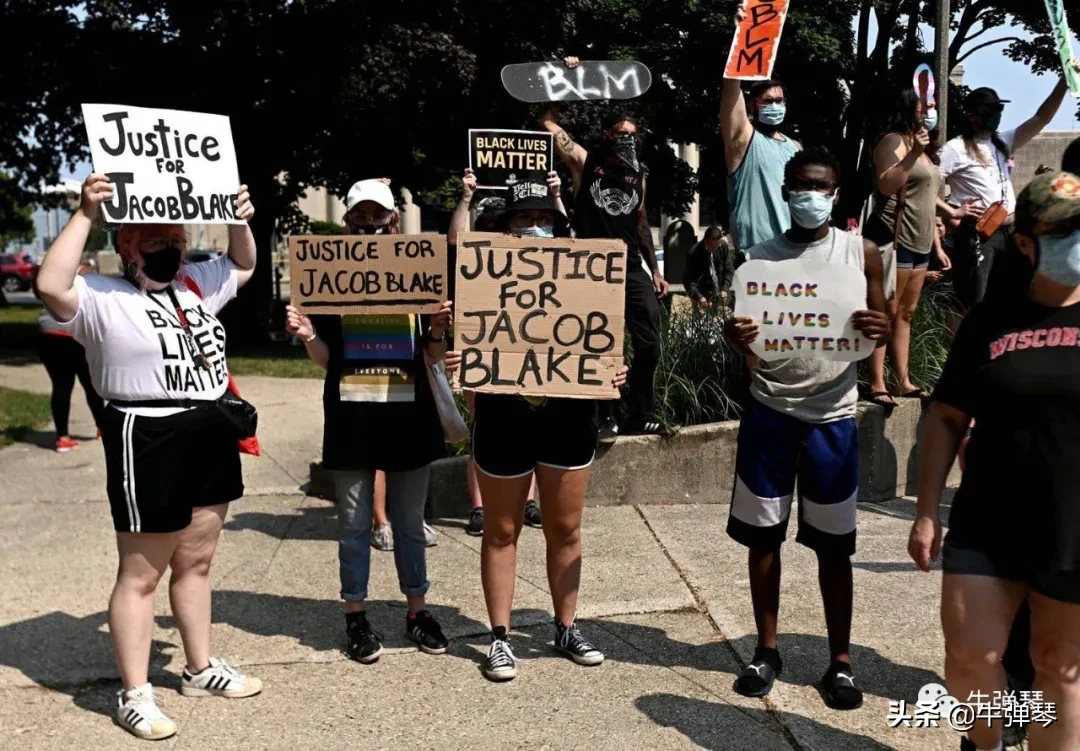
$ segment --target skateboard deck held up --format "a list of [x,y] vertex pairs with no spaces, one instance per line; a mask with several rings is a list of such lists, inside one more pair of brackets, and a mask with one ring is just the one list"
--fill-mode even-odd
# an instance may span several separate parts
[[503,68],[501,76],[504,87],[509,94],[518,100],[529,103],[604,100],[624,100],[641,96],[651,87],[652,74],[644,64],[634,61],[582,61],[573,70],[560,61],[549,61],[508,65]]

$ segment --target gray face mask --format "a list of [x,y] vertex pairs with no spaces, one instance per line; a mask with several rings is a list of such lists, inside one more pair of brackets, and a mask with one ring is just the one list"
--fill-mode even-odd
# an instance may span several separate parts
[[636,139],[633,135],[627,134],[623,134],[612,141],[611,148],[614,155],[625,167],[635,172],[639,171],[640,167],[638,157],[638,147]]

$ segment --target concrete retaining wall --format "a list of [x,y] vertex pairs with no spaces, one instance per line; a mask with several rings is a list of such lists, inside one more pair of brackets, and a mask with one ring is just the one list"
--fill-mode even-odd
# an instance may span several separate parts
[[[654,436],[621,437],[613,447],[599,450],[594,464],[586,504],[592,506],[689,503],[728,503],[732,494],[738,421],[686,427],[674,438],[664,439]],[[925,411],[916,400],[904,400],[887,418],[882,407],[860,402],[859,419],[860,462],[859,482],[860,500],[878,502],[915,493],[918,475],[917,457]],[[464,456],[438,461],[433,466],[428,511],[430,517],[462,517],[469,512]],[[319,464],[312,464],[310,493],[331,498],[334,492],[327,473]],[[959,473],[954,465],[949,484],[959,483]]]

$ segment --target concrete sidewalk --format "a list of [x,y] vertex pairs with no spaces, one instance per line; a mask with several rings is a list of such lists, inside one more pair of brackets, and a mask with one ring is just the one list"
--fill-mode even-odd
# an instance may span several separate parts
[[[343,657],[343,621],[338,593],[334,508],[296,492],[318,447],[321,427],[318,383],[243,378],[239,386],[258,400],[268,457],[244,464],[251,495],[232,507],[213,570],[215,653],[263,679],[267,688],[260,697],[236,702],[178,696],[183,654],[164,591],[160,592],[151,668],[180,733],[163,748],[501,748],[904,750],[956,749],[960,739],[949,729],[888,728],[889,700],[914,702],[922,684],[941,680],[943,649],[937,613],[940,573],[916,573],[905,552],[912,503],[905,500],[861,507],[852,654],[858,683],[867,695],[863,709],[843,714],[827,710],[813,685],[827,666],[826,639],[813,555],[792,543],[786,548],[781,620],[785,672],[766,701],[744,699],[731,690],[732,681],[753,650],[754,638],[744,551],[724,536],[726,505],[629,506],[586,509],[583,533],[585,550],[580,606],[583,629],[609,657],[600,668],[581,668],[553,654],[542,534],[526,527],[521,540],[513,645],[521,661],[519,679],[499,686],[479,675],[488,631],[479,575],[479,540],[465,535],[460,521],[439,521],[440,543],[428,552],[432,610],[453,640],[448,656],[418,654],[403,635],[405,609],[390,554],[373,552],[371,619],[390,649],[376,665],[360,666]],[[109,646],[105,611],[116,563],[98,444],[93,441],[68,455],[56,455],[41,438],[0,451],[0,582],[0,749],[146,748],[110,723],[117,682]],[[21,375],[0,367],[0,384],[28,388],[40,385],[29,365]],[[76,432],[89,430],[77,411]]]

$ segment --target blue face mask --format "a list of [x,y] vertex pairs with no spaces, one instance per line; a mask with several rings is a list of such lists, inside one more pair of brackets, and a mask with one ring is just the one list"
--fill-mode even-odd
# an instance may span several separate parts
[[536,225],[532,225],[515,231],[517,235],[524,237],[550,238],[554,238],[553,227],[541,227]]
[[1035,272],[1067,287],[1080,287],[1080,229],[1064,236],[1045,235],[1038,238],[1039,248],[1039,258]]
[[832,213],[834,204],[834,196],[824,194],[817,191],[789,192],[789,207],[792,220],[796,225],[805,229],[816,229],[829,222]]
[[929,131],[934,130],[937,126],[939,119],[936,108],[929,111],[929,112],[922,122],[923,126]]
[[783,123],[786,115],[786,105],[782,104],[771,103],[760,107],[758,111],[758,120],[766,125],[777,126]]

